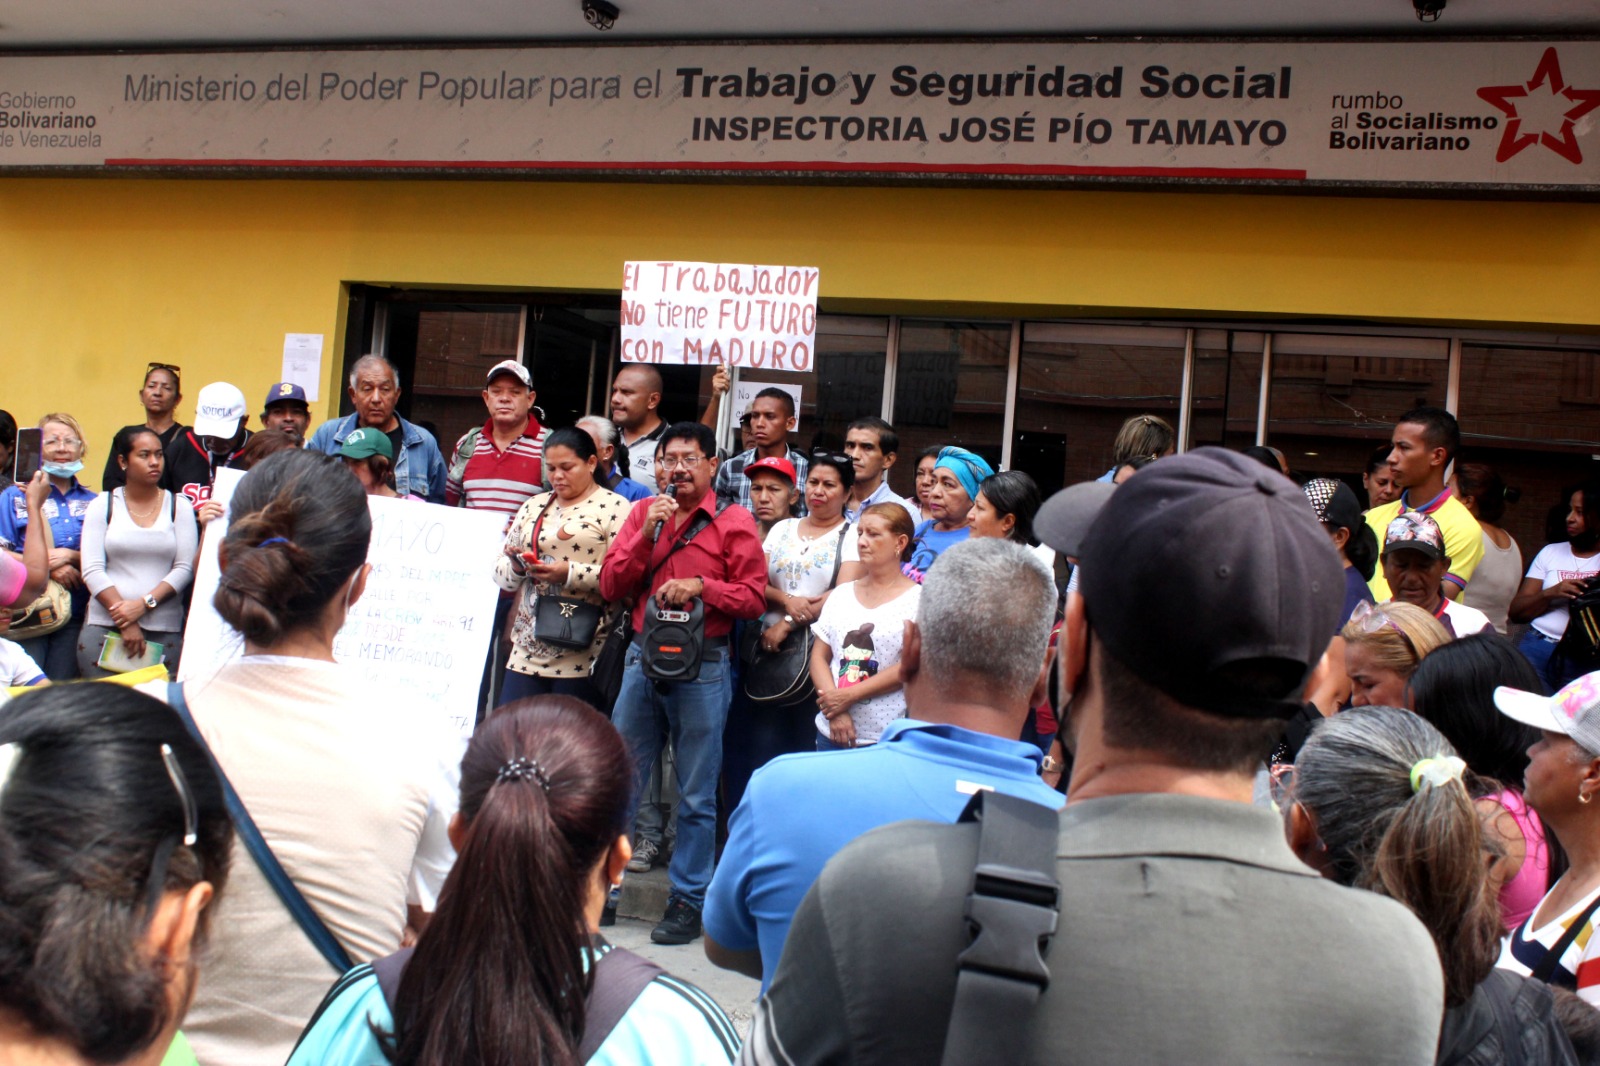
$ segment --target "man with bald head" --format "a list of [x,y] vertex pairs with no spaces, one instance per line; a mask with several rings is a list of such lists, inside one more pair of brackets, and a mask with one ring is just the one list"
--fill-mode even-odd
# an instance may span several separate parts
[[614,379],[610,401],[611,420],[620,428],[623,443],[629,452],[631,470],[628,475],[645,486],[654,484],[654,457],[656,444],[667,428],[658,411],[664,388],[660,372],[651,365],[631,364],[621,368]]

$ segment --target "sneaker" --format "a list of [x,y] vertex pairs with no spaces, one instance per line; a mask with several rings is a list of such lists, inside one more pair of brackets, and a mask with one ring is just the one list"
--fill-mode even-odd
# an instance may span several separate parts
[[651,934],[652,943],[668,945],[680,945],[687,944],[701,936],[701,910],[688,901],[678,897],[673,897],[669,900],[663,920],[656,925]]
[[642,838],[635,847],[632,856],[626,866],[627,870],[633,872],[647,872],[656,864],[661,855],[660,846],[656,841],[648,838]]

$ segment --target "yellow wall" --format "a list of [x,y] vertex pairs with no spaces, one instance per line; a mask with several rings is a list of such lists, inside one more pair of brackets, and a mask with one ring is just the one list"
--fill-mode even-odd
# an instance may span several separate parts
[[335,378],[340,358],[346,282],[615,291],[626,259],[666,258],[817,265],[824,311],[956,312],[978,315],[1164,313],[1251,317],[1285,315],[1592,331],[1600,322],[1600,205],[1164,193],[494,182],[0,179],[0,403],[26,425],[47,409],[66,409],[81,417],[91,442],[86,481],[95,484],[111,432],[143,417],[136,396],[144,364],[154,359],[182,365],[187,395],[178,417],[188,423],[199,385],[223,377],[242,387],[252,407],[278,373],[284,332],[325,333],[325,383],[314,421],[338,409]]

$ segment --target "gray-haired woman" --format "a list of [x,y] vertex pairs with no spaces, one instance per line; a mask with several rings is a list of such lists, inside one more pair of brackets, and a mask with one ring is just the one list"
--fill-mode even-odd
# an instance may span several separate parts
[[1480,818],[1464,781],[1465,765],[1439,731],[1418,716],[1390,706],[1356,707],[1325,721],[1307,740],[1292,767],[1274,768],[1275,799],[1284,813],[1289,843],[1303,861],[1332,880],[1387,896],[1406,906],[1431,933],[1442,965],[1446,1006],[1437,1063],[1506,1062],[1516,1047],[1525,1062],[1575,1063],[1570,1043],[1553,1016],[1551,991],[1544,985],[1495,968],[1501,931],[1497,897],[1491,884]]

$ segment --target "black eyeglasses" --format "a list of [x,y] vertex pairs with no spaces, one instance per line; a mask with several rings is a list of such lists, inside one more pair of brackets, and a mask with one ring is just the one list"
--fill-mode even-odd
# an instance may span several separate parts
[[147,371],[160,369],[169,371],[175,374],[181,373],[181,367],[177,365],[160,362],[151,362],[147,364]]
[[820,449],[812,452],[810,458],[814,460],[824,460],[841,465],[852,465],[853,461],[850,456]]

